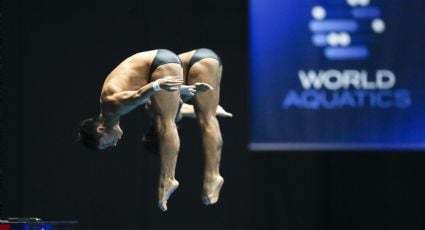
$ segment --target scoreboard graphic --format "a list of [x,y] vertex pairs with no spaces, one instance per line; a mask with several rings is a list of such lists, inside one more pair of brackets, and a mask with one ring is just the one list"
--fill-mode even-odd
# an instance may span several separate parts
[[249,148],[254,151],[293,150],[325,150],[329,149],[344,150],[373,149],[382,150],[425,150],[425,38],[425,0],[304,0],[292,1],[270,0],[250,0],[250,61],[250,139]]
[[368,45],[374,42],[374,35],[385,32],[385,22],[381,19],[382,14],[380,8],[371,4],[370,0],[352,0],[348,1],[332,1],[339,4],[334,4],[326,3],[326,7],[319,5],[312,7],[311,11],[312,19],[309,23],[309,30],[313,33],[312,40],[313,44],[318,47],[323,47],[324,57],[330,60],[363,60],[369,57],[369,52]]

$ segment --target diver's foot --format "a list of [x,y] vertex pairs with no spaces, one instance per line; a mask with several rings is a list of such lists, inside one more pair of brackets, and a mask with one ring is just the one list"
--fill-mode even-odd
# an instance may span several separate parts
[[172,193],[178,188],[179,184],[179,183],[177,180],[173,179],[166,179],[166,181],[161,183],[160,181],[159,190],[159,198],[158,205],[161,210],[165,212],[166,210],[167,212],[167,202]]
[[219,198],[219,194],[224,182],[224,181],[223,177],[219,176],[218,175],[215,179],[207,181],[204,181],[203,189],[202,202],[206,205],[211,205],[217,203],[217,202]]
[[222,106],[218,105],[216,111],[216,116],[223,117],[231,117],[229,118],[233,117],[233,114],[226,111],[224,109]]

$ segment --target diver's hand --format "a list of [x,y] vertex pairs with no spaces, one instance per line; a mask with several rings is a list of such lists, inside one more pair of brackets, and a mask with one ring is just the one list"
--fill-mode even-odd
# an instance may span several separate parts
[[196,84],[195,82],[195,86],[194,84],[196,91],[196,93],[200,93],[205,92],[211,90],[215,89],[214,88],[208,84],[206,83],[201,82],[197,82]]
[[192,97],[196,94],[196,90],[194,85],[182,85],[180,89],[180,94],[183,95]]
[[183,79],[179,76],[168,76],[161,79],[158,79],[157,81],[160,88],[165,90],[168,91],[174,91],[179,90],[181,86],[183,83]]
[[211,90],[213,90],[213,87],[206,83],[199,82],[192,85],[182,85],[180,89],[181,96],[182,95],[192,97],[196,95],[198,93],[202,93]]

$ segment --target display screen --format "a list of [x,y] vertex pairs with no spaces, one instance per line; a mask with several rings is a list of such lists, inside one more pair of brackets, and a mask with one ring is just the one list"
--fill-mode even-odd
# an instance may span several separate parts
[[294,1],[284,0],[250,0],[249,40],[250,96],[250,137],[249,150],[314,150],[337,149],[355,150],[362,149],[403,150],[418,150],[425,149],[425,0],[301,0]]

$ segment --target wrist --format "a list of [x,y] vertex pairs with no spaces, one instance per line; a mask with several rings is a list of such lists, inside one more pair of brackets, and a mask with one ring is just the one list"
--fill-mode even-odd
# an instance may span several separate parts
[[160,84],[159,86],[159,81],[160,79],[156,80],[152,83],[152,86],[154,91],[160,91],[161,89]]

